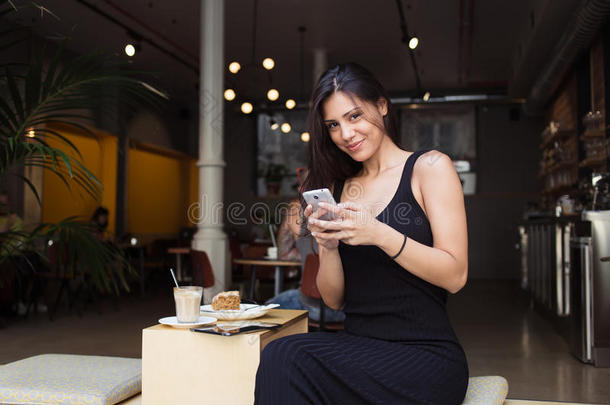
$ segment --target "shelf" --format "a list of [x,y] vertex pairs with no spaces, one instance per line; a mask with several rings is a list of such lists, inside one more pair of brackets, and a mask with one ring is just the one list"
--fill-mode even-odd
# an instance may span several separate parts
[[545,189],[541,192],[544,194],[548,194],[565,193],[571,191],[575,189],[575,183],[572,183],[574,184],[557,186],[549,189]]
[[606,135],[605,130],[603,129],[598,129],[594,130],[590,130],[586,131],[580,135],[580,140],[583,140],[588,138],[592,138],[605,137]]
[[544,149],[557,140],[568,138],[571,136],[577,135],[577,134],[576,130],[572,129],[567,129],[569,130],[558,130],[555,134],[551,135],[548,139],[542,141],[541,146],[540,144],[540,149]]
[[572,169],[576,167],[577,163],[577,162],[573,161],[571,162],[564,162],[553,165],[552,167],[537,175],[544,177],[542,176],[545,176],[554,173],[562,169]]
[[605,165],[607,160],[606,156],[602,156],[600,157],[596,157],[588,158],[579,163],[579,167],[593,167],[603,165]]

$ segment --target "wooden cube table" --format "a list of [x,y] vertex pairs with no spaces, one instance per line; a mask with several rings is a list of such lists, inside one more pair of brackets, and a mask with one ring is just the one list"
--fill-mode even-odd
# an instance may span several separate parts
[[252,404],[254,400],[255,378],[262,350],[269,342],[284,336],[308,332],[307,311],[273,309],[257,320],[283,324],[279,329],[260,331],[230,336],[224,336],[193,332],[186,329],[178,329],[162,325],[153,326],[143,330],[142,358],[142,405],[190,404],[201,403],[219,404],[223,403],[235,405]]

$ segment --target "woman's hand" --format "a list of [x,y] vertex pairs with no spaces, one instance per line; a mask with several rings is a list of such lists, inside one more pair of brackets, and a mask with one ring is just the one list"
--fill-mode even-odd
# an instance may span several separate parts
[[329,211],[320,208],[315,212],[313,212],[313,208],[310,203],[306,208],[304,212],[307,222],[307,228],[312,234],[319,246],[322,246],[327,249],[337,249],[338,245],[338,240],[333,240],[321,239],[318,235],[326,231],[325,229],[316,223],[329,222],[318,219]]
[[[383,224],[376,219],[370,209],[359,204],[351,202],[347,202],[336,205],[321,202],[319,205],[319,210],[308,216],[307,213],[311,206],[308,206],[305,212],[308,219],[308,227],[318,243],[326,247],[326,245],[337,246],[339,240],[350,245],[375,245],[380,231]],[[318,218],[327,212],[333,213],[338,219],[330,221],[325,221]]]

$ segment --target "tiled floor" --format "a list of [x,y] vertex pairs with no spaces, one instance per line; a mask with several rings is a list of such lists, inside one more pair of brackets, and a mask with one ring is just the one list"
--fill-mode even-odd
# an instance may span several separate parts
[[[449,312],[457,333],[467,353],[471,375],[503,375],[510,383],[509,399],[519,399],[604,404],[610,403],[610,369],[597,368],[581,363],[569,354],[567,344],[553,330],[550,324],[529,309],[527,299],[515,284],[503,282],[472,281],[462,292],[449,298]],[[158,318],[173,314],[173,304],[169,291],[157,290],[156,295],[142,300],[136,296],[122,299],[119,311],[115,311],[109,301],[104,303],[101,316],[90,307],[81,318],[62,309],[54,322],[50,322],[45,315],[30,316],[27,320],[10,320],[8,326],[0,331],[0,364],[42,353],[64,353],[109,355],[131,357],[141,357],[141,329],[155,323]],[[519,405],[522,403],[513,401],[506,405]]]
[[610,403],[610,368],[597,368],[582,363],[570,354],[567,343],[553,330],[552,326],[529,308],[529,300],[516,284],[497,282],[476,281],[470,283],[462,292],[450,298],[448,309],[457,334],[467,354],[471,375],[502,375],[509,381],[509,398],[518,399],[542,400],[604,404]]

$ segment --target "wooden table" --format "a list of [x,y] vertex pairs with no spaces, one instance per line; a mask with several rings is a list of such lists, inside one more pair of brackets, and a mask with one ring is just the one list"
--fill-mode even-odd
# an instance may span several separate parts
[[177,329],[162,325],[153,326],[143,330],[142,347],[142,405],[191,404],[198,403],[244,405],[254,403],[255,378],[260,358],[260,353],[268,343],[281,337],[308,331],[307,311],[275,309],[257,320],[279,323],[284,325],[277,329],[230,336],[223,336],[192,332],[187,329]]
[[246,265],[250,265],[251,272],[249,299],[254,299],[254,293],[256,274],[256,266],[270,266],[275,267],[275,274],[274,295],[276,296],[281,292],[283,285],[283,280],[282,267],[301,267],[301,261],[285,260],[276,260],[260,258],[242,258],[240,259],[234,259],[232,263]]
[[183,279],[182,268],[182,259],[181,255],[184,254],[190,254],[190,248],[186,247],[174,247],[172,248],[168,248],[167,253],[176,255],[176,274],[178,281],[182,281],[184,278]]

